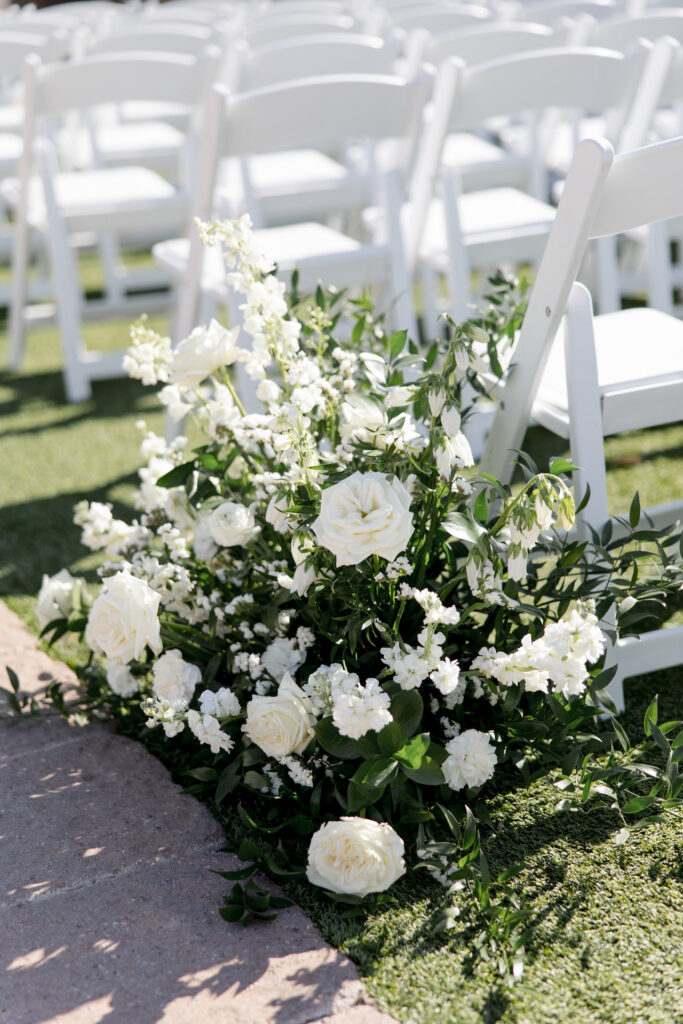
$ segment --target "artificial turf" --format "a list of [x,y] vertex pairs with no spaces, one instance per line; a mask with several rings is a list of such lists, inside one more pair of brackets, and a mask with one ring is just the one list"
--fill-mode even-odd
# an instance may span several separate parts
[[[311,887],[296,884],[291,890],[328,940],[355,960],[369,990],[380,1006],[407,1024],[539,1024],[605,1022],[617,1024],[675,1024],[683,1021],[683,823],[676,817],[635,834],[625,847],[617,848],[612,838],[617,824],[606,814],[556,812],[558,792],[545,781],[524,789],[499,783],[491,798],[491,812],[496,828],[489,845],[493,870],[518,862],[523,868],[520,884],[532,899],[538,922],[521,981],[509,986],[499,976],[494,962],[482,963],[473,955],[476,933],[463,896],[463,915],[449,933],[434,937],[430,924],[443,899],[442,890],[423,872],[411,872],[392,889],[392,899],[355,917],[343,917],[343,908],[320,899]],[[34,603],[43,572],[52,574],[64,566],[94,581],[97,558],[79,545],[79,529],[72,524],[72,505],[83,498],[114,502],[118,515],[127,514],[139,459],[140,418],[159,433],[163,422],[152,392],[131,380],[95,383],[91,402],[70,406],[64,403],[57,332],[51,327],[30,333],[25,367],[19,376],[0,371],[0,596],[35,630]],[[683,425],[626,436],[608,443],[610,496],[616,510],[627,508],[636,487],[650,503],[679,496],[683,470]],[[659,691],[663,719],[683,718],[683,668],[627,682],[626,724],[635,731],[651,695]],[[128,338],[126,320],[89,327],[91,342],[98,347],[122,347]],[[540,462],[562,452],[562,443],[533,430],[526,445]],[[223,814],[229,838],[238,836],[240,824],[229,810]],[[0,321],[0,366],[5,366],[6,326]]]

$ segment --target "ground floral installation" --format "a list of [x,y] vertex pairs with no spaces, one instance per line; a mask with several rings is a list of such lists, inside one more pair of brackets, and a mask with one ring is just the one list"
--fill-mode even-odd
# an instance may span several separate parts
[[[145,434],[138,497],[139,519],[129,524],[114,518],[107,504],[81,502],[74,513],[86,547],[107,552],[96,597],[65,571],[43,582],[37,610],[47,635],[82,630],[98,665],[105,661],[106,685],[90,690],[91,702],[145,714],[148,726],[186,748],[192,777],[216,802],[234,805],[253,832],[240,852],[278,875],[302,874],[332,897],[349,903],[385,892],[412,866],[428,870],[453,896],[435,927],[448,928],[468,897],[484,918],[487,941],[507,968],[517,972],[530,922],[508,873],[491,879],[486,857],[487,799],[500,778],[546,776],[562,790],[563,806],[602,800],[619,813],[618,843],[625,841],[635,820],[677,807],[683,732],[657,724],[654,703],[645,728],[661,747],[662,765],[643,765],[615,720],[602,721],[599,694],[612,675],[604,669],[607,640],[599,625],[616,606],[624,630],[640,608],[661,619],[683,578],[662,535],[650,530],[581,544],[570,534],[576,511],[561,458],[545,473],[529,472],[517,493],[476,474],[459,407],[465,383],[479,392],[497,361],[495,342],[516,326],[501,278],[488,312],[420,355],[403,333],[387,337],[365,300],[354,305],[337,293],[290,299],[268,262],[255,250],[248,218],[201,227],[206,244],[223,247],[229,282],[241,299],[242,327],[201,326],[175,348],[139,321],[125,362],[128,373],[150,385],[163,384],[159,397],[176,421],[195,416],[205,437],[198,447]],[[274,901],[255,886],[244,868],[222,913],[231,921],[266,915]],[[245,411],[235,387],[236,370],[253,383],[262,411]]]

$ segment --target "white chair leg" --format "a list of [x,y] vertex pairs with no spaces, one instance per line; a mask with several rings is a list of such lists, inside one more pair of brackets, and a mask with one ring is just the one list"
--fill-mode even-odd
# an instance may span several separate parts
[[391,318],[395,330],[406,330],[410,338],[417,342],[419,337],[414,304],[412,282],[406,259],[400,221],[401,197],[400,177],[397,171],[393,171],[385,177],[385,220],[389,253],[391,289],[393,293],[392,297],[394,301]]
[[581,499],[585,493],[588,481],[592,481],[590,501],[580,516],[579,533],[587,533],[582,524],[588,524],[599,531],[608,518],[607,491],[601,407],[592,319],[592,304],[590,295],[585,286],[575,283],[572,288],[568,304],[564,338],[568,397],[570,446],[572,460],[580,469],[574,473],[574,486],[577,499]]
[[600,315],[621,309],[621,296],[619,284],[617,241],[615,237],[598,238],[594,243],[595,261],[595,267],[597,278],[597,302]]
[[29,238],[25,212],[20,205],[14,227],[12,247],[12,272],[10,300],[9,351],[9,369],[14,372],[20,371],[23,360],[25,333],[25,310],[27,299],[27,287],[29,256]]
[[470,277],[470,266],[466,246],[461,232],[458,205],[460,190],[460,181],[456,172],[448,171],[443,178],[444,207],[448,252],[448,285],[449,295],[448,306],[450,314],[457,323],[470,318],[472,314],[472,299]]
[[673,297],[671,267],[669,248],[670,242],[665,223],[660,222],[649,225],[647,241],[647,266],[649,293],[649,305],[669,315],[673,315]]
[[125,292],[121,276],[121,265],[119,244],[115,236],[107,234],[101,236],[98,243],[100,258],[104,274],[106,300],[114,306],[124,306]]

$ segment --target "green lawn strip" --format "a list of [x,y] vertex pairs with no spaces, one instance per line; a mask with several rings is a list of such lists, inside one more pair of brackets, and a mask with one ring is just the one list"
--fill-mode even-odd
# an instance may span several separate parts
[[[353,958],[377,1003],[407,1024],[490,1022],[541,1024],[545,1022],[683,1022],[679,1005],[683,982],[683,825],[676,819],[636,834],[622,850],[614,847],[614,823],[604,813],[575,815],[554,810],[559,794],[545,781],[527,789],[500,787],[491,813],[498,829],[489,842],[493,871],[517,862],[525,869],[519,881],[540,918],[523,979],[511,988],[502,983],[494,964],[477,964],[473,954],[475,935],[465,896],[458,925],[445,936],[431,937],[430,921],[443,902],[443,890],[422,871],[411,872],[392,891],[392,899],[355,917],[344,916],[345,907],[329,903],[304,884],[289,884],[289,891],[316,923],[327,940]],[[159,433],[164,425],[153,392],[127,380],[95,383],[92,402],[69,406],[64,403],[58,335],[53,327],[30,332],[25,369],[19,376],[0,371],[0,595],[35,630],[35,596],[44,572],[52,574],[64,566],[94,582],[99,558],[80,547],[78,530],[72,523],[72,505],[84,498],[114,502],[116,515],[129,516],[139,460],[140,418]],[[616,509],[627,509],[636,488],[651,503],[676,498],[683,475],[683,426],[632,434],[609,442],[610,496]],[[682,669],[627,682],[628,722],[634,729],[653,693],[661,693],[661,719],[683,717]],[[88,341],[94,347],[124,347],[128,340],[127,320],[88,326]],[[560,441],[534,429],[525,444],[540,464],[567,450]],[[176,772],[182,771],[175,746],[146,731],[148,743]],[[224,807],[219,811],[230,843],[239,841],[243,827],[235,812]],[[52,653],[75,663],[79,651],[73,643]],[[6,335],[0,335],[0,365],[5,365]]]

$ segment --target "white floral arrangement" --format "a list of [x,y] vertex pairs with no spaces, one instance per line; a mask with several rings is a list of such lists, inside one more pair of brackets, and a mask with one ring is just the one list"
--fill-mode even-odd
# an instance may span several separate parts
[[[257,832],[259,817],[284,844],[286,864],[335,897],[349,901],[388,890],[415,861],[455,891],[468,884],[481,898],[482,825],[470,807],[481,805],[499,773],[509,775],[528,750],[570,770],[585,763],[584,730],[594,729],[609,671],[603,670],[606,639],[599,623],[615,603],[630,609],[643,588],[657,587],[662,600],[681,584],[680,565],[654,575],[613,545],[614,573],[594,572],[595,553],[572,537],[574,502],[561,459],[546,473],[530,473],[516,493],[476,474],[459,404],[465,382],[482,391],[496,357],[490,317],[452,327],[451,336],[422,353],[401,333],[388,337],[365,300],[352,305],[339,293],[289,300],[271,265],[255,250],[248,220],[200,226],[206,243],[223,247],[229,284],[241,297],[242,324],[228,329],[216,321],[195,330],[175,348],[141,322],[134,326],[125,369],[148,385],[161,385],[160,400],[176,422],[192,416],[203,433],[201,445],[145,434],[135,522],[117,520],[107,504],[81,502],[74,513],[86,547],[106,553],[101,588],[93,600],[65,571],[43,583],[37,608],[47,634],[81,629],[93,654],[105,660],[100,702],[130,708],[186,751],[192,776],[220,802],[242,807]],[[260,408],[246,410],[238,394],[236,370],[251,384]],[[257,858],[262,847],[248,842],[245,853]],[[263,862],[275,871],[282,860],[270,855]],[[243,911],[231,905],[224,915],[236,920]]]

